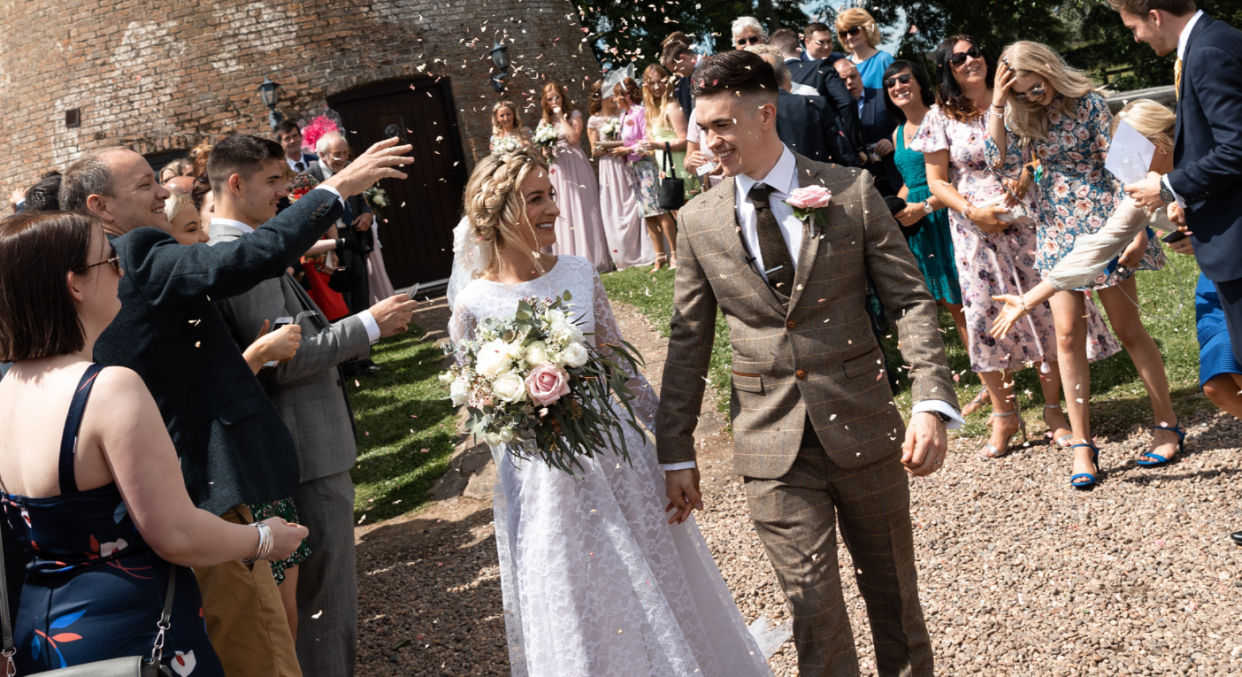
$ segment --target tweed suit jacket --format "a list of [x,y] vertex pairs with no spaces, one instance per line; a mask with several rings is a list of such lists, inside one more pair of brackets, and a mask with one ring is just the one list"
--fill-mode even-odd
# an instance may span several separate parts
[[866,277],[870,273],[880,298],[898,327],[902,356],[911,369],[914,403],[937,398],[957,407],[938,325],[936,308],[915,260],[868,172],[819,163],[795,154],[800,186],[819,184],[833,191],[825,228],[818,234],[806,224],[792,292],[787,307],[748,261],[749,257],[735,213],[735,180],[731,177],[686,205],[680,212],[674,313],[657,419],[657,451],[660,464],[695,461],[694,432],[703,397],[718,307],[728,322],[733,361],[731,407],[734,435],[734,472],[749,477],[775,480],[789,471],[797,456],[808,416],[830,459],[839,467],[852,468],[876,461],[901,449],[905,426],[891,395],[882,352],[874,336],[864,308]]
[[[296,281],[286,274],[262,283],[244,294],[217,303],[234,339],[243,350],[254,341],[264,322],[280,316],[298,317],[303,311],[311,312],[300,320],[303,338],[297,354],[290,362],[259,371],[259,380],[293,437],[303,482],[345,471],[354,465],[357,453],[356,432],[346,386],[337,366],[343,363],[367,357],[371,351],[366,327],[358,317],[350,315],[332,324]],[[211,224],[209,246],[247,236],[230,225]]]

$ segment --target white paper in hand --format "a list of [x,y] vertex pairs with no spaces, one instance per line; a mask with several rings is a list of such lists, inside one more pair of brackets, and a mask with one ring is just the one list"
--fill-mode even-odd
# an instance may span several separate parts
[[1105,167],[1125,185],[1136,183],[1146,178],[1156,149],[1153,143],[1137,131],[1123,119],[1118,125],[1112,140],[1106,161]]

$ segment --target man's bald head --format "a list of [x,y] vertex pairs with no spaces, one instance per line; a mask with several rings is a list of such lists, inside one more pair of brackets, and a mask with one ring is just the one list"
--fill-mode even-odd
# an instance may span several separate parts
[[158,183],[157,176],[147,160],[142,155],[123,147],[108,147],[89,152],[69,166],[63,177],[59,196],[61,209],[72,211],[89,211],[101,219],[107,232],[118,236],[140,227],[167,229],[168,222],[164,212],[164,202],[170,193]]
[[316,151],[320,158],[320,163],[326,166],[334,173],[341,171],[347,166],[352,156],[351,148],[343,135],[338,132],[327,132],[316,142]]
[[844,58],[835,60],[833,65],[844,82],[852,97],[856,100],[863,96],[864,89],[861,77],[855,65],[849,59]]

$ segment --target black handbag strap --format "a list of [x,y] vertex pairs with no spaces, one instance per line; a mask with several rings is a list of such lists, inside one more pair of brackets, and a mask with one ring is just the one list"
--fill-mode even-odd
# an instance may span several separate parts
[[[11,660],[15,652],[12,629],[10,622],[10,615],[7,580],[7,573],[5,565],[3,538],[0,534],[0,626],[2,626],[3,640],[3,655]],[[7,515],[0,513],[0,519],[7,519]]]
[[662,161],[662,169],[665,173],[667,178],[676,179],[675,163],[672,158],[671,144],[669,142],[665,142],[665,152]]

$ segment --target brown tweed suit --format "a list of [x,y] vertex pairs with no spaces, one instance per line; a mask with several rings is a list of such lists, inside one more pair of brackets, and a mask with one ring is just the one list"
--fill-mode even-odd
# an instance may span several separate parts
[[[773,292],[750,264],[737,220],[733,178],[688,203],[679,214],[675,308],[657,420],[657,452],[662,465],[695,460],[694,432],[703,395],[718,307],[728,322],[733,353],[731,407],[734,435],[734,470],[745,478],[753,517],[791,605],[801,675],[858,675],[858,665],[837,571],[835,527],[838,522],[857,569],[875,640],[880,675],[932,675],[931,647],[918,601],[907,480],[899,460],[905,425],[891,397],[883,357],[863,308],[867,274],[898,329],[902,356],[911,369],[914,402],[937,399],[957,407],[938,327],[935,305],[909,249],[867,171],[817,163],[796,154],[799,185],[820,184],[833,192],[826,227],[818,234],[806,226],[791,296],[786,301]],[[808,419],[821,444],[801,447]]]

